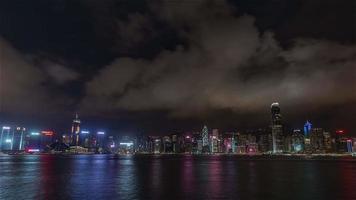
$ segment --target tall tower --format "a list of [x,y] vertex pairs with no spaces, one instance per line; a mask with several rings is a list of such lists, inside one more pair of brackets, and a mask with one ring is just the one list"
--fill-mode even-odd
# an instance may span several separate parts
[[304,134],[307,138],[308,135],[309,137],[312,129],[312,125],[309,121],[306,121],[305,125],[304,123]]
[[71,133],[71,145],[76,146],[80,145],[79,144],[79,138],[80,128],[80,124],[81,122],[77,113],[76,112],[75,119],[73,119]]
[[275,102],[276,103],[272,103],[271,108],[272,125],[271,123],[272,131],[272,135],[273,149],[273,153],[279,153],[283,152],[284,143],[283,142],[283,134],[282,121],[282,117],[280,113],[280,110],[279,103]]
[[206,125],[205,124],[202,130],[202,144],[203,148],[204,146],[208,146],[209,144],[208,129]]
[[10,144],[12,147],[12,141],[11,136],[12,138],[10,131],[11,127],[7,126],[3,126],[2,129],[0,137],[0,151],[3,150],[10,150]]

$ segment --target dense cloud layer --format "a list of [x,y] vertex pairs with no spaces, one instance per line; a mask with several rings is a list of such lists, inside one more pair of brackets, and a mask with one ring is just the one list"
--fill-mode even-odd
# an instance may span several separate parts
[[[78,32],[59,34],[59,42],[54,42],[54,50],[46,52],[18,50],[2,37],[0,41],[1,88],[1,112],[6,113],[71,112],[77,111],[95,116],[99,113],[118,115],[122,113],[163,112],[177,118],[203,118],[210,114],[220,110],[228,110],[234,113],[243,114],[267,112],[270,102],[279,101],[285,110],[302,113],[311,108],[322,111],[332,107],[356,104],[356,46],[351,43],[343,43],[315,37],[297,37],[283,46],[276,36],[278,31],[263,29],[257,26],[257,16],[245,13],[221,0],[211,1],[161,1],[149,1],[140,12],[129,12],[118,18],[111,9],[116,5],[114,1],[107,1],[106,6],[95,1],[81,1],[81,11],[87,9],[93,16],[93,32],[88,32],[89,22]],[[105,61],[103,67],[89,62],[96,59]],[[63,49],[60,41],[67,39],[69,44]],[[75,21],[64,18],[76,26]],[[59,56],[52,52],[65,52]],[[105,53],[96,48],[105,48]],[[95,35],[99,38],[89,38]]]
[[[274,38],[272,32],[259,32],[254,23],[254,17],[246,15],[235,17],[219,0],[219,6],[215,9],[207,11],[212,6],[197,3],[188,10],[184,10],[185,6],[181,9],[168,3],[161,5],[162,12],[158,16],[172,23],[186,36],[189,43],[184,47],[178,45],[174,51],[163,51],[152,60],[148,60],[125,58],[119,58],[109,65],[102,69],[92,81],[87,83],[87,95],[83,100],[83,107],[109,110],[120,109],[137,111],[162,109],[171,111],[173,115],[201,115],[212,109],[232,109],[239,112],[258,111],[265,109],[268,104],[274,101],[280,101],[284,107],[307,104],[323,106],[352,102],[356,100],[354,93],[350,92],[356,85],[356,76],[355,47],[328,41],[304,38],[296,38],[292,46],[287,49],[282,49]],[[128,27],[137,26],[137,20],[133,20]],[[187,25],[190,29],[185,32],[180,28]]]
[[25,55],[17,50],[10,44],[0,37],[0,103],[1,113],[36,114],[41,114],[45,113],[50,114],[61,111],[72,103],[72,100],[63,94],[53,91],[53,85],[62,85],[69,81],[77,79],[79,75],[75,72],[59,64],[51,62],[45,61],[42,63],[34,62],[33,56]]

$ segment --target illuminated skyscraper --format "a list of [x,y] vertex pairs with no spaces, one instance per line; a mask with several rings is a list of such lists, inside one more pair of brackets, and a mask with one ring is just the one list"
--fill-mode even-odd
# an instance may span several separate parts
[[[209,142],[208,129],[206,125],[205,124],[202,130],[202,141],[203,149],[209,146]],[[207,149],[209,149],[208,147]]]
[[311,147],[313,152],[318,153],[324,153],[325,149],[324,148],[324,136],[323,134],[324,132],[322,128],[314,128],[311,130],[310,141]]
[[0,150],[10,150],[12,145],[12,137],[10,132],[11,128],[12,127],[7,126],[3,126],[2,129],[0,137]]
[[273,153],[279,153],[283,152],[284,143],[283,142],[283,135],[282,118],[280,112],[280,110],[279,103],[275,102],[276,103],[272,103],[271,107],[272,123],[272,137],[273,149]]
[[13,148],[12,150],[24,150],[24,140],[25,136],[26,128],[22,127],[17,127],[14,131]]
[[304,148],[304,137],[301,131],[302,130],[296,129],[294,131],[293,129],[292,139],[291,137],[292,152],[296,153],[301,152]]
[[81,122],[77,113],[76,112],[75,119],[73,119],[71,133],[71,145],[74,146],[78,146],[79,144],[80,127]]
[[312,128],[312,124],[308,121],[307,120],[304,126],[304,135],[306,136],[310,136]]
[[220,147],[219,141],[220,143],[219,133],[218,129],[214,129],[213,128],[212,133],[210,140],[210,146],[211,150],[210,151],[211,153],[215,153],[219,152],[219,145]]

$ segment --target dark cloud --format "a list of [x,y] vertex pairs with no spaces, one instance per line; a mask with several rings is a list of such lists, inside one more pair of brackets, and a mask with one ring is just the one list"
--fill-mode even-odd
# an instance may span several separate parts
[[[157,15],[163,19],[171,22],[179,27],[189,26],[189,32],[184,33],[189,42],[187,48],[178,45],[174,51],[163,51],[152,60],[138,60],[127,58],[119,58],[112,64],[102,69],[98,76],[93,79],[87,86],[88,95],[83,100],[85,105],[91,107],[100,101],[111,109],[121,109],[134,111],[164,109],[175,115],[191,116],[206,114],[209,110],[220,109],[231,109],[237,112],[250,112],[260,111],[266,108],[270,102],[280,101],[285,108],[306,104],[325,106],[355,101],[355,97],[349,88],[356,84],[355,73],[355,46],[349,45],[344,45],[329,41],[303,38],[296,39],[292,46],[284,50],[275,39],[272,32],[260,32],[256,26],[254,17],[246,15],[242,16],[234,16],[222,1],[216,1],[221,5],[214,9],[207,11],[210,5],[203,1],[194,3],[188,10],[184,10],[188,2],[176,3],[172,7],[172,2],[164,3],[153,9],[164,10]],[[254,72],[247,80],[244,71]],[[340,81],[341,76],[344,81]]]
[[1,104],[0,102],[2,112],[11,112],[20,111],[27,112],[40,110],[39,103],[40,102],[47,106],[48,100],[45,95],[45,90],[42,84],[44,80],[40,69],[39,69],[27,62],[23,55],[15,49],[7,42],[0,38],[0,63],[1,67],[0,69],[1,77],[0,75],[1,91],[0,90],[1,98]]
[[[317,116],[324,115],[320,121],[332,121],[339,116],[346,105],[355,105],[356,69],[354,34],[350,11],[346,8],[349,3],[334,3],[341,6],[332,9],[332,1],[326,1],[326,8],[321,1],[277,1],[269,5],[255,1],[191,0],[123,1],[63,1],[52,4],[40,1],[33,8],[30,4],[0,3],[0,33],[1,59],[1,113],[21,113],[52,112],[61,114],[78,110],[82,113],[91,117],[121,119],[129,124],[133,121],[139,124],[146,120],[159,125],[161,121],[173,126],[180,120],[203,120],[219,117],[211,121],[217,125],[223,121],[232,124],[250,123],[248,119],[259,125],[261,120],[268,120],[268,107],[271,102],[280,101],[283,112],[305,118],[312,112]],[[329,12],[335,14],[326,16],[326,23],[321,18]],[[22,14],[16,15],[11,12],[14,8]],[[38,9],[35,14],[26,7]],[[339,115],[331,116],[330,108]],[[320,6],[320,12],[312,11]],[[19,25],[14,28],[9,22]]]
[[58,93],[51,93],[51,83],[60,84],[77,79],[79,75],[75,72],[59,64],[48,62],[44,62],[48,64],[41,66],[36,64],[31,55],[25,55],[17,50],[10,44],[0,37],[0,93],[1,97],[0,102],[1,113],[35,114],[41,115],[44,113],[51,114],[59,111],[64,112],[66,107],[72,103],[72,99],[65,95]]
[[72,81],[78,79],[79,75],[78,73],[62,65],[55,63],[48,63],[45,68],[49,76],[58,84],[63,84],[69,81]]

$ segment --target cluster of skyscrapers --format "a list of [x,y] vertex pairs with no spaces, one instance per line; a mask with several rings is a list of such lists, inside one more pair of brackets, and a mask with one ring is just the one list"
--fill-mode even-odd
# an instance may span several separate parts
[[206,153],[222,153],[245,154],[259,154],[263,153],[272,154],[282,154],[286,153],[303,154],[351,153],[356,151],[356,138],[347,135],[344,130],[337,130],[332,133],[321,128],[313,128],[311,122],[307,121],[302,129],[287,130],[283,125],[281,111],[279,103],[272,103],[271,108],[271,123],[270,127],[263,129],[250,130],[241,132],[226,132],[222,133],[217,129],[208,129],[206,125],[199,132],[189,132],[181,134],[172,134],[168,136],[161,137],[147,136],[142,136],[135,139],[136,152],[159,153],[193,153],[197,154]]
[[59,134],[52,130],[44,130],[40,131],[34,130],[28,130],[24,127],[18,127],[2,126],[0,138],[0,152],[19,153],[23,152],[32,153],[49,152],[56,153],[67,152],[78,153],[91,152],[95,153],[97,152],[102,153],[105,149],[105,144],[109,141],[110,137],[106,139],[105,132],[100,130],[91,132],[88,130],[81,130],[81,122],[77,113],[73,120],[71,130],[68,134]]
[[272,154],[282,154],[286,153],[305,154],[349,153],[356,152],[356,139],[347,135],[344,130],[337,130],[333,132],[328,132],[321,128],[313,128],[311,122],[307,121],[302,129],[286,130],[283,124],[279,103],[272,103],[271,108],[271,124],[269,128],[235,132],[221,132],[217,129],[209,129],[204,125],[200,131],[193,131],[181,133],[174,133],[164,136],[149,136],[145,135],[133,136],[119,136],[109,135],[105,132],[101,130],[93,131],[81,128],[81,121],[77,113],[73,119],[71,129],[68,134],[58,134],[52,130],[34,131],[29,131],[23,127],[17,127],[3,126],[0,137],[0,150],[4,152],[21,152],[34,153],[38,152],[57,153],[118,153],[122,154],[143,153],[180,153],[203,154],[225,153],[236,154],[259,154],[263,153]]

